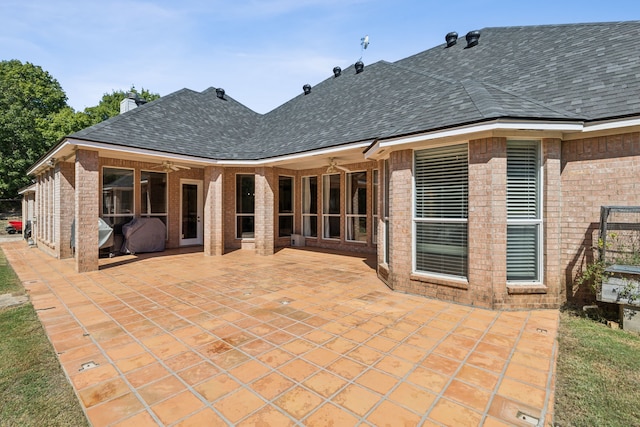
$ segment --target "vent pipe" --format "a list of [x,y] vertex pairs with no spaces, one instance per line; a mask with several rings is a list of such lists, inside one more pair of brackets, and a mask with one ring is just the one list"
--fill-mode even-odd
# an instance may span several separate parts
[[338,77],[340,76],[342,71],[340,67],[338,66],[337,66],[333,68],[334,77]]
[[466,38],[467,44],[466,48],[470,48],[476,46],[478,43],[480,36],[480,31],[474,30],[476,31],[471,31],[467,33]]
[[453,46],[457,43],[458,33],[456,32],[450,32],[446,34],[445,38],[447,46],[446,47],[448,48]]
[[309,84],[305,84],[303,87],[304,95],[307,95],[311,93],[311,86]]
[[216,94],[217,98],[225,100],[225,90],[222,88],[217,88],[216,90]]
[[364,68],[364,63],[361,61],[357,61],[355,64],[355,68],[356,74],[363,72]]

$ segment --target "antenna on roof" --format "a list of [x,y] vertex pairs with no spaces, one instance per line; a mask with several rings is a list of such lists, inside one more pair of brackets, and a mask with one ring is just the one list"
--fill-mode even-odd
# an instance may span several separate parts
[[363,56],[364,50],[366,50],[370,42],[369,41],[369,37],[370,36],[366,35],[362,38],[361,39],[361,55],[359,60],[361,61]]

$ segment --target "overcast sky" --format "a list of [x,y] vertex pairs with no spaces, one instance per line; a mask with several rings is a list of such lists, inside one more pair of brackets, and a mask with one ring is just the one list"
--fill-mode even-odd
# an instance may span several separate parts
[[[347,67],[361,58],[366,65],[381,60],[394,61],[443,43],[446,32],[457,31],[462,37],[469,31],[486,27],[633,20],[640,20],[640,1],[636,0],[540,0],[532,1],[512,0],[440,1],[420,0],[134,0],[0,0],[0,60],[17,59],[39,65],[57,79],[67,94],[69,104],[77,110],[96,105],[103,94],[116,90],[128,90],[131,85],[165,95],[185,87],[198,91],[211,87],[223,87],[229,95],[257,112],[265,113],[302,92],[302,86],[307,83],[314,85],[330,76],[334,66]],[[362,52],[361,38],[369,34],[370,46]]]

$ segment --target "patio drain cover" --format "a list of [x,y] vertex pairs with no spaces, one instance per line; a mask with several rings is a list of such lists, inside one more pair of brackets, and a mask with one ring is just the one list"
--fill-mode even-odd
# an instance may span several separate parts
[[81,372],[85,370],[91,369],[96,367],[99,366],[99,365],[92,361],[88,362],[81,364],[81,368],[78,370]]
[[539,422],[539,419],[530,415],[527,414],[521,411],[518,411],[516,417],[520,420],[532,425],[536,425],[537,426]]

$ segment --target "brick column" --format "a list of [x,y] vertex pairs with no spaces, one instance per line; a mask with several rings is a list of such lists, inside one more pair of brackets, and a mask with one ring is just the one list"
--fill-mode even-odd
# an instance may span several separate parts
[[223,167],[218,167],[208,166],[204,168],[204,194],[205,198],[204,209],[204,253],[208,256],[219,256],[224,254],[224,235],[223,224],[224,220],[223,201]]
[[390,153],[389,162],[389,245],[389,286],[393,289],[408,289],[412,267],[412,176],[413,150],[403,150]]
[[76,272],[85,272],[98,270],[98,257],[99,253],[98,244],[99,190],[99,159],[98,152],[80,149],[76,152],[75,173],[75,234]]
[[75,168],[73,163],[65,162],[61,162],[56,165],[55,172],[55,214],[54,219],[55,223],[54,228],[55,232],[54,239],[57,258],[62,259],[73,257],[71,246],[71,228],[72,222],[75,216],[75,203],[74,176]]
[[256,253],[260,255],[272,255],[274,252],[274,199],[274,171],[270,168],[257,168],[255,176],[255,243]]
[[558,305],[566,300],[566,294],[562,285],[562,269],[561,265],[562,255],[562,247],[561,206],[562,198],[561,175],[561,139],[544,139],[542,145],[544,163],[543,170],[543,180],[544,184],[543,197],[543,206],[544,264],[544,283],[547,287],[550,300]]

